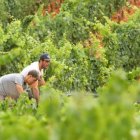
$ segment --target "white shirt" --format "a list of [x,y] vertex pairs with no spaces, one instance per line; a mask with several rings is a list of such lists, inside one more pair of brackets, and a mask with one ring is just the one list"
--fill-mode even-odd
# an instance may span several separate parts
[[21,73],[24,77],[27,76],[28,72],[32,70],[37,70],[35,71],[39,72],[39,76],[43,77],[41,76],[43,76],[43,68],[40,72],[39,66],[39,62],[34,62],[32,63],[23,69]]

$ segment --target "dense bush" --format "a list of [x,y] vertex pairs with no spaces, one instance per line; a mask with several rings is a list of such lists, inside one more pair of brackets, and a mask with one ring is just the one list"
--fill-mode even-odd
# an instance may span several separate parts
[[[117,1],[117,0],[112,1],[112,0],[105,1],[101,0],[86,0],[88,1],[81,0],[79,1],[75,0],[71,1],[68,0],[63,2],[60,11],[60,13],[55,16],[52,15],[54,14],[48,14],[45,16],[41,16],[36,13],[32,24],[28,24],[30,25],[29,30],[32,36],[35,36],[37,40],[38,39],[44,41],[45,37],[48,36],[53,33],[54,38],[54,42],[58,45],[57,42],[62,38],[65,36],[71,42],[75,44],[80,41],[82,40],[82,41],[88,38],[89,36],[89,32],[92,31],[93,23],[95,23],[96,19],[102,22],[102,23],[106,23],[105,22],[104,16],[110,17],[113,13],[126,4],[126,1],[124,0]],[[34,26],[32,26],[33,23]]]
[[[1,26],[1,36],[0,40],[1,50],[1,59],[0,57],[1,70],[0,75],[7,73],[15,72],[19,72],[27,65],[33,61],[37,61],[40,54],[44,52],[48,52],[52,57],[52,61],[50,67],[47,71],[45,75],[45,79],[49,81],[49,82],[53,87],[58,88],[64,91],[83,88],[92,91],[96,91],[97,87],[102,86],[106,81],[108,77],[112,70],[116,68],[123,67],[125,70],[130,71],[138,66],[139,66],[138,56],[139,52],[139,30],[133,30],[138,28],[139,24],[135,22],[137,18],[139,13],[137,13],[137,16],[132,20],[130,22],[119,25],[107,19],[107,23],[104,25],[97,21],[95,22],[93,30],[97,31],[102,37],[103,45],[105,47],[98,48],[101,40],[97,40],[94,35],[91,38],[93,42],[91,46],[84,49],[82,43],[72,44],[67,39],[66,34],[62,39],[57,41],[57,46],[54,40],[53,33],[45,37],[43,42],[36,38],[36,31],[33,36],[27,30],[25,34],[23,26],[20,21],[15,21],[8,25],[4,31]],[[100,56],[98,59],[95,55],[99,52]]]
[[140,66],[139,59],[139,55],[140,49],[139,44],[140,46],[139,37],[139,17],[140,13],[139,11],[126,23],[118,24],[109,20],[106,17],[107,24],[104,25],[102,24],[98,21],[97,22],[94,27],[94,28],[102,37],[102,41],[105,48],[105,54],[107,61],[108,59],[108,64],[109,66],[113,66],[115,68],[123,68],[127,71],[130,71],[135,68]]
[[0,9],[0,22],[1,22],[5,25],[6,25],[15,19],[22,19],[27,16],[30,15],[34,15],[38,9],[40,5],[44,3],[46,5],[48,5],[49,1],[47,0],[23,0],[25,1],[21,0],[1,0],[0,3],[1,8]]
[[78,140],[76,139],[86,140],[90,138],[95,139],[103,139],[116,140],[120,139],[137,140],[139,137],[139,111],[140,106],[136,103],[140,89],[137,81],[129,81],[127,75],[124,71],[117,71],[111,76],[106,84],[103,88],[98,89],[99,98],[94,98],[92,93],[82,91],[78,92],[72,92],[71,96],[67,96],[61,91],[46,87],[42,91],[41,99],[38,108],[34,105],[34,100],[29,100],[26,95],[23,94],[17,102],[10,100],[5,100],[4,102],[0,102],[0,134],[2,139],[6,139],[10,140],[15,139],[33,139],[37,140],[41,138],[42,140],[51,139],[66,140],[64,139],[72,140],[70,139]]
[[[47,80],[47,85],[41,88],[41,98],[38,106],[36,106],[35,100],[29,100],[26,94],[22,94],[17,102],[8,98],[0,103],[0,133],[1,139],[5,139],[9,140],[18,139],[23,140],[27,139],[44,140],[49,139],[66,140],[84,140],[91,139],[120,140],[124,139],[131,140],[138,140],[140,136],[139,132],[140,128],[139,117],[140,105],[138,104],[140,99],[139,95],[140,91],[139,80],[140,75],[139,62],[139,24],[139,19],[140,13],[138,12],[128,23],[118,24],[111,21],[103,15],[109,16],[115,11],[125,4],[125,0],[106,0],[86,0],[69,0],[64,2],[60,14],[54,17],[51,15],[41,16],[43,4],[36,14],[24,17],[24,15],[32,14],[32,6],[28,11],[22,7],[27,1],[13,1],[8,0],[4,1],[0,1],[0,4],[4,4],[0,10],[0,15],[4,14],[4,16],[0,16],[1,21],[7,21],[7,25],[0,24],[0,76],[8,73],[19,72],[26,66],[33,61],[37,61],[41,53],[48,52],[51,57],[51,62],[50,66],[45,72],[44,78]],[[87,45],[82,45],[85,39],[92,41]],[[15,18],[24,18],[23,21],[13,19]],[[127,73],[122,70],[114,71],[119,68],[123,68]],[[31,3],[35,6],[30,0],[27,7],[29,8]],[[96,99],[93,93],[97,93],[98,97]],[[8,21],[12,14],[14,17]],[[5,4],[8,4],[9,10],[7,8]],[[17,8],[18,13],[14,12]],[[16,9],[13,8],[15,5]]]
[[33,61],[38,61],[39,55],[44,52],[48,52],[50,54],[52,61],[48,73],[46,73],[45,79],[48,80],[53,87],[58,88],[65,91],[69,90],[78,89],[86,89],[94,92],[96,88],[104,84],[110,72],[110,68],[107,68],[107,61],[104,56],[103,47],[100,51],[102,52],[100,58],[96,58],[97,47],[99,43],[98,40],[94,39],[96,43],[89,48],[84,49],[81,43],[74,45],[71,44],[68,40],[64,38],[59,41],[57,45],[61,47],[56,47],[53,41],[53,37],[46,38],[44,42],[40,42],[39,40],[35,40],[33,37],[28,34],[23,32],[21,23],[18,21],[14,21],[7,27],[5,32],[1,29],[2,31],[1,46],[3,46],[1,52],[5,52],[0,59],[1,65],[1,75],[8,73],[16,72],[20,72],[23,68],[23,67],[27,65]]

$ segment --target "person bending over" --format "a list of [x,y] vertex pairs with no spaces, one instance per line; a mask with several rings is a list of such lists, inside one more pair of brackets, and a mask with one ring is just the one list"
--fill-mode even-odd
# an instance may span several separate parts
[[21,73],[24,77],[26,76],[29,71],[34,69],[34,70],[38,71],[40,79],[36,82],[34,88],[33,87],[30,91],[30,88],[27,89],[29,94],[29,98],[32,98],[34,96],[39,96],[39,87],[43,85],[45,85],[45,80],[43,78],[43,73],[44,69],[48,68],[48,67],[50,63],[50,56],[46,53],[45,53],[41,55],[39,59],[39,61],[34,62],[29,65],[22,70]]
[[[24,93],[27,85],[28,85],[32,88],[34,88],[36,81],[39,80],[39,74],[36,70],[32,70],[30,71],[29,71],[27,75],[24,77],[22,74],[18,73],[14,73],[5,75],[1,77],[0,78],[0,100],[4,100],[7,97],[11,97],[13,99],[17,100],[19,98],[20,94]],[[38,102],[39,98],[38,96],[35,96],[36,101]]]

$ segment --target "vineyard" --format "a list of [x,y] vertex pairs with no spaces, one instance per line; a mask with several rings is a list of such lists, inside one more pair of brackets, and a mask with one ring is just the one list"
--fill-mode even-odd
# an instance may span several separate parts
[[11,73],[20,73],[24,67],[37,60],[42,53],[49,53],[51,60],[50,66],[45,70],[44,77],[46,81],[46,85],[40,88],[40,101],[37,106],[34,99],[29,100],[27,93],[21,95],[17,101],[7,98],[0,102],[0,138],[3,140],[63,140],[86,140],[90,139],[97,140],[139,140],[140,138],[140,65],[140,0],[23,0],[0,0],[0,76]]

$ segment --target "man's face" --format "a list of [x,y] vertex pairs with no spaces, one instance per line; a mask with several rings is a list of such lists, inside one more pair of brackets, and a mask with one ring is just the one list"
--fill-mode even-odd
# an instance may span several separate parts
[[34,84],[37,80],[38,79],[32,76],[30,74],[27,79],[27,84],[30,85]]
[[42,69],[45,69],[49,66],[50,62],[49,60],[43,60],[41,61],[42,65],[41,64]]

